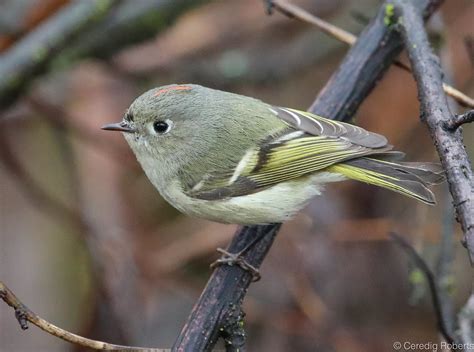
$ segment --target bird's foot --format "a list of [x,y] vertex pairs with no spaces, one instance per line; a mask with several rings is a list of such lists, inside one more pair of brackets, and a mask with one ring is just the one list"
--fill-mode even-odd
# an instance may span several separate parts
[[247,262],[243,256],[243,251],[236,253],[231,253],[221,248],[217,248],[217,251],[222,254],[222,257],[218,259],[210,265],[211,269],[221,265],[227,265],[231,266],[236,265],[244,270],[249,272],[252,276],[252,281],[255,282],[260,280],[261,276],[258,269],[253,266]]

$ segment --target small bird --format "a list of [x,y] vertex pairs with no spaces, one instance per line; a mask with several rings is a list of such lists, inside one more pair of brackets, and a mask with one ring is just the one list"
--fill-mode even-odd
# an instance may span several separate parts
[[223,223],[246,224],[263,224],[284,222],[293,216],[308,203],[311,198],[319,194],[326,183],[352,179],[388,189],[429,204],[435,204],[435,197],[428,187],[443,181],[443,172],[439,164],[419,162],[396,162],[405,155],[393,150],[385,137],[350,124],[335,121],[295,109],[273,106],[253,98],[191,84],[173,84],[149,90],[134,101],[120,122],[102,126],[104,130],[121,131],[151,182],[171,205],[186,214]]

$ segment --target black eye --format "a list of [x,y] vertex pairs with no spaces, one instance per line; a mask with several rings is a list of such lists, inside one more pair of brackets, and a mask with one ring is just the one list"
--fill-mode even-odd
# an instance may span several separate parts
[[170,126],[167,122],[163,121],[155,121],[153,124],[153,128],[156,133],[162,134],[168,132]]
[[127,112],[125,116],[125,120],[130,121],[128,122],[133,122],[134,120],[133,114],[131,112]]

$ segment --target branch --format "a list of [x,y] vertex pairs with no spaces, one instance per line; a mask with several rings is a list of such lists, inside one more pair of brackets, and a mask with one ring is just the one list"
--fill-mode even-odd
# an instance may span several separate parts
[[396,9],[400,16],[398,21],[401,28],[401,33],[407,49],[417,84],[420,103],[420,109],[421,119],[427,124],[433,139],[446,174],[450,192],[453,198],[458,220],[461,224],[464,234],[463,241],[467,248],[471,262],[474,265],[474,179],[469,159],[463,144],[461,131],[459,129],[453,130],[445,127],[456,119],[449,109],[447,100],[443,91],[441,75],[438,58],[434,55],[425,32],[421,15],[410,1],[395,0]]
[[74,2],[62,9],[52,18],[23,39],[14,47],[2,55],[0,69],[0,108],[6,108],[15,101],[34,78],[45,72],[48,64],[54,56],[87,29],[97,24],[103,17],[107,15],[110,9],[118,3],[108,0],[99,2],[87,1]]
[[453,132],[464,124],[474,122],[474,110],[469,110],[471,111],[468,111],[463,114],[453,116],[451,120],[446,122],[445,126],[448,130],[453,131]]
[[[387,69],[402,49],[400,35],[384,24],[385,9],[383,5],[376,18],[370,23],[354,45],[349,51],[341,65],[308,111],[332,118],[347,121],[374,87],[376,82]],[[221,266],[216,269],[212,275],[176,341],[173,348],[177,350],[209,351],[220,336],[233,336],[240,332],[239,324],[225,324],[229,321],[238,323],[241,316],[241,304],[252,278],[252,274],[236,266]],[[254,267],[259,268],[270,248],[281,224],[260,226],[247,226],[242,228],[236,233],[228,251],[234,253],[247,246],[257,236],[261,236],[261,240],[247,251],[245,258]],[[417,5],[429,16],[441,2],[434,0],[432,1],[418,1]],[[236,331],[231,331],[234,326]]]
[[[236,348],[243,348],[244,336],[242,332],[242,324],[243,314],[241,310],[241,304],[247,292],[248,287],[252,281],[252,276],[250,272],[244,270],[239,266],[218,266],[210,278],[206,287],[194,307],[188,320],[174,345],[172,350],[185,351],[189,350],[198,351],[210,351],[219,337],[223,337],[226,342],[235,341],[236,337],[240,338],[238,345],[231,344]],[[245,261],[257,268],[261,265],[276,236],[281,224],[273,225],[245,226],[238,230],[227,250],[232,253],[238,253],[256,238],[260,238],[259,242],[250,248],[244,256]]]
[[432,301],[439,329],[441,333],[449,344],[455,343],[453,336],[452,338],[453,332],[449,328],[450,325],[448,319],[446,309],[440,294],[440,289],[433,273],[425,261],[409,243],[402,237],[394,233],[390,233],[389,235],[392,240],[399,245],[414,262],[415,264],[425,276],[428,283],[432,299]]
[[118,351],[141,352],[163,352],[166,350],[160,349],[146,348],[126,346],[117,345],[90,339],[74,334],[58,327],[43,319],[32,311],[16,297],[14,293],[2,282],[0,280],[0,298],[8,305],[14,309],[16,317],[22,329],[24,330],[28,329],[28,322],[30,322],[46,332],[52,335],[71,343],[84,347],[96,350]]
[[[313,15],[296,5],[289,3],[285,0],[270,0],[269,3],[270,8],[274,8],[286,16],[297,19],[315,26],[325,33],[346,44],[353,46],[357,39],[357,36],[318,17]],[[447,94],[457,101],[461,106],[474,108],[474,99],[471,98],[450,85],[443,83],[443,88],[446,94]],[[407,72],[411,72],[411,68],[399,60],[395,60],[393,64]]]
[[205,0],[184,0],[124,1],[100,0],[102,1],[75,1],[65,7],[30,34],[21,39],[14,47],[2,54],[0,69],[0,109],[5,109],[14,103],[23,93],[36,77],[46,73],[53,67],[63,67],[80,58],[91,57],[107,58],[129,45],[143,41],[152,37],[175,20],[181,13],[190,8],[201,4]]
[[[382,5],[373,21],[366,27],[352,47],[342,63],[332,77],[324,89],[323,87],[309,111],[315,112],[322,116],[332,117],[337,120],[349,120],[359,106],[362,99],[368,95],[402,50],[403,44],[400,34],[387,24],[387,7],[391,4],[387,2]],[[425,14],[425,18],[429,17],[434,9],[443,2],[439,0],[419,0],[413,5]],[[329,90],[327,87],[333,87],[336,91]]]
[[286,16],[297,19],[315,26],[323,32],[348,45],[352,45],[357,41],[357,36],[318,17],[310,13],[298,6],[290,3],[284,0],[267,0],[267,5],[269,8],[269,14],[271,14],[271,9],[274,8]]
[[[71,205],[60,201],[47,192],[44,188],[24,165],[19,160],[8,139],[9,130],[1,129],[0,134],[0,161],[7,171],[11,173],[13,181],[20,185],[19,189],[30,199],[32,204],[40,210],[53,216],[56,221],[68,221],[87,246],[91,256],[92,271],[97,284],[98,300],[94,303],[99,318],[95,319],[94,331],[100,334],[101,329],[108,329],[113,332],[114,338],[124,343],[135,338],[135,330],[125,327],[132,325],[135,318],[131,316],[131,311],[141,317],[139,307],[136,303],[139,297],[136,270],[132,250],[124,236],[125,232],[116,230],[114,226],[120,226],[115,219],[113,226],[100,226],[96,216],[92,222],[85,209],[81,182],[77,179],[78,173],[76,159],[68,136],[63,133],[62,129],[67,127],[67,118],[64,114],[58,113],[63,119],[49,119],[56,137],[54,141],[60,144],[58,150],[62,155],[62,164],[70,177],[73,191]],[[114,254],[106,253],[111,235],[114,236]],[[109,176],[106,182],[114,182]],[[127,296],[126,300],[121,299],[123,295]],[[47,108],[45,114],[49,116]],[[49,112],[55,115],[54,110]],[[83,152],[80,157],[85,157]]]

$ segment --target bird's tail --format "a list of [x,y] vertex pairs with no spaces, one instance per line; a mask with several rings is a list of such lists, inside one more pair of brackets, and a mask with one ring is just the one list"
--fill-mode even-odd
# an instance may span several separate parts
[[390,153],[378,155],[374,157],[364,157],[351,160],[331,166],[328,171],[336,172],[341,174],[348,178],[385,188],[432,205],[436,203],[435,196],[428,187],[443,182],[445,178],[443,169],[440,164],[433,163],[413,162],[395,162],[391,161],[392,155],[396,155],[395,151]]

